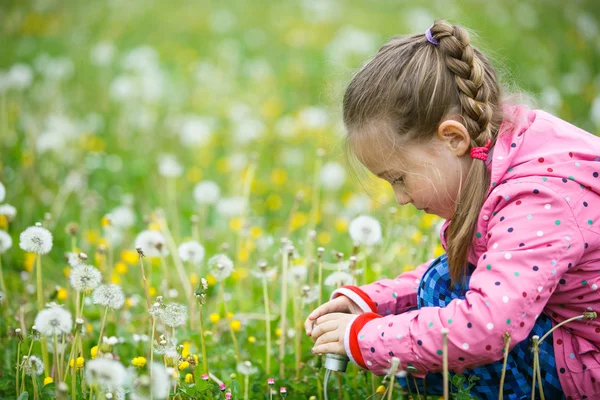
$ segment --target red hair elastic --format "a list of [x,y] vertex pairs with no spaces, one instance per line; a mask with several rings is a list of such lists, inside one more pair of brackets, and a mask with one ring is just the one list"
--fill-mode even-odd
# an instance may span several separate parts
[[482,147],[477,147],[471,148],[470,153],[471,157],[474,159],[479,159],[483,161],[486,161],[488,156],[488,152],[491,146],[491,140],[488,139],[486,145]]

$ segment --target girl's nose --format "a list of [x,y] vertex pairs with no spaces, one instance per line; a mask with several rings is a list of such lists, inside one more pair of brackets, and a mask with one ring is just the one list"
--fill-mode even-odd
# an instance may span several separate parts
[[410,203],[411,198],[404,193],[398,190],[396,190],[395,193],[396,200],[399,205],[406,205]]

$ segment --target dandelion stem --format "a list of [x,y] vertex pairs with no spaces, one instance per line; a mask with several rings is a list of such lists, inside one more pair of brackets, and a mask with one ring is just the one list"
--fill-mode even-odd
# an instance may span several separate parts
[[281,331],[279,351],[280,355],[280,378],[283,379],[285,366],[284,362],[285,346],[287,315],[287,292],[288,270],[288,266],[289,260],[287,240],[286,240],[283,246],[282,252],[283,256],[282,261],[283,266],[282,271],[282,290],[280,311],[281,315]]
[[77,395],[76,390],[76,371],[77,365],[76,367],[76,362],[74,362],[71,372],[71,398],[72,400],[76,400]]
[[2,262],[2,258],[0,255],[0,290],[1,288],[3,295],[4,293],[4,302],[5,302],[4,306],[4,310],[5,314],[7,314],[9,309],[9,298],[4,279],[3,275]]
[[[150,381],[152,381],[152,370],[154,351],[154,346],[155,328],[155,324],[156,320],[152,316],[152,328],[151,332],[150,353],[150,365],[149,369]],[[150,390],[150,399],[152,400],[152,390]]]
[[[321,149],[317,149],[317,156],[315,162],[315,169],[313,177],[313,183],[311,195],[312,195],[311,202],[312,207],[311,207],[309,219],[309,225],[307,229],[307,235],[305,247],[305,258],[307,267],[311,265],[313,254],[313,241],[310,236],[312,231],[316,229],[317,221],[320,208],[320,173],[322,166],[324,151]],[[311,272],[310,276],[312,279],[313,275]],[[312,281],[310,281],[310,285],[312,286]],[[320,301],[319,304],[323,304]]]
[[203,313],[203,309],[202,304],[199,308],[200,314],[200,334],[202,353],[203,360],[204,366],[204,374],[208,374],[209,370],[208,369],[208,364],[206,348],[205,341],[204,332]]
[[505,348],[504,349],[504,357],[503,366],[500,383],[499,394],[499,400],[503,400],[503,387],[505,379],[506,371],[507,361],[511,339],[510,333],[507,331],[504,335]]
[[34,372],[31,376],[32,378],[32,382],[34,390],[34,400],[37,400],[39,397],[38,391],[39,393],[37,381],[37,376]]
[[61,381],[61,373],[59,364],[58,359],[59,355],[58,350],[58,343],[57,336],[55,333],[53,336],[53,346],[54,350],[53,361],[53,367],[57,372],[58,380]]
[[271,348],[271,326],[269,302],[268,289],[267,280],[266,276],[263,276],[263,295],[265,307],[265,328],[266,338],[265,361],[265,370],[267,375],[270,375],[270,370]]
[[100,352],[100,345],[101,345],[104,332],[105,325],[108,312],[108,305],[107,307],[106,305],[105,310],[101,324],[100,333],[97,346],[98,352]]
[[301,334],[300,327],[301,321],[299,321],[300,313],[298,301],[299,295],[298,290],[298,286],[295,282],[294,287],[293,300],[294,322],[295,336],[294,334],[295,346],[295,359],[296,379],[300,378],[301,349],[301,342],[303,335]]
[[[25,383],[24,385],[25,377],[25,370],[23,367],[21,370],[21,387],[20,391],[23,392],[25,389]],[[30,346],[28,352],[27,358],[29,358],[31,355],[34,342],[35,342],[33,338],[32,337],[30,344]]]
[[[535,335],[532,337],[533,345],[533,354],[534,352],[533,367],[532,388],[531,400],[535,400],[535,399],[536,378],[539,359],[537,358],[538,352],[539,336]],[[542,388],[539,389],[543,392]]]
[[244,400],[248,400],[249,379],[249,375],[247,373],[244,378]]
[[20,393],[19,392],[19,375],[20,357],[21,341],[19,337],[17,345],[16,368],[16,398],[18,398]]
[[323,287],[323,276],[322,271],[323,263],[322,252],[322,248],[319,248],[318,263],[318,304],[323,304],[322,298],[323,292],[322,285]]
[[561,326],[567,323],[584,318],[589,320],[597,318],[597,313],[595,312],[585,312],[581,315],[579,315],[568,319],[564,321],[563,321],[555,326],[547,332],[540,338],[539,343],[540,343],[555,330]]

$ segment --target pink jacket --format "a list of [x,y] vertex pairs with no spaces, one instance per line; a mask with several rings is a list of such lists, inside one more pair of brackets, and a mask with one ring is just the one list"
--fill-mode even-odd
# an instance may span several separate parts
[[[424,264],[393,279],[384,279],[361,287],[345,286],[333,292],[331,298],[346,294],[366,312],[355,318],[346,331],[345,344],[347,354],[354,363],[379,375],[384,375],[390,367],[392,355],[401,359],[401,367],[419,377],[442,370],[442,328],[449,328],[449,370],[458,373],[478,365],[489,364],[503,358],[503,336],[506,331],[512,336],[511,349],[519,342],[526,339],[540,313],[544,312],[552,318],[553,325],[587,311],[600,311],[600,139],[546,112],[520,105],[506,107],[508,117],[502,124],[498,140],[490,154],[488,168],[491,174],[490,192],[480,212],[469,259],[476,267],[471,277],[465,300],[455,299],[446,308],[428,307],[406,312],[415,305],[418,284],[429,263]],[[567,399],[600,398],[600,320],[580,319],[562,326],[553,332],[555,356],[561,384]],[[442,228],[442,246],[446,245]]]

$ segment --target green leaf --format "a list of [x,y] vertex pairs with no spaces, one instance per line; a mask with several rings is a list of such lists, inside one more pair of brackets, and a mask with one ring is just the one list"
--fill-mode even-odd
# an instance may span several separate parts
[[19,396],[17,400],[28,400],[29,397],[28,392],[24,391],[26,392],[24,392]]
[[231,390],[233,397],[234,398],[238,398],[239,395],[240,397],[241,391],[241,387],[240,383],[236,380],[235,379],[231,381]]

